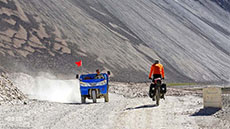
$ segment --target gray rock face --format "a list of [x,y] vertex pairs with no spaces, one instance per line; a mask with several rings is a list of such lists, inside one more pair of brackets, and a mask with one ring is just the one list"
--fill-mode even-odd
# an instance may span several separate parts
[[226,10],[230,12],[230,0],[213,0],[211,1],[215,2],[221,7]]
[[[93,72],[98,68],[106,70],[110,70],[113,74],[113,80],[120,81],[133,81],[138,82],[147,80],[150,67],[154,59],[158,58],[165,67],[166,75],[167,80],[173,82],[188,82],[192,81],[203,82],[207,82],[228,81],[230,76],[230,14],[228,10],[229,5],[229,1],[221,0],[210,1],[206,0],[169,0],[119,0],[115,1],[111,0],[48,0],[22,0],[18,1],[14,0],[10,1],[0,0],[1,20],[0,37],[0,65],[9,72],[21,71],[29,73],[35,73],[39,71],[48,71],[58,75],[71,76],[76,73],[82,72]],[[83,65],[82,69],[75,66],[74,62],[83,59]]]

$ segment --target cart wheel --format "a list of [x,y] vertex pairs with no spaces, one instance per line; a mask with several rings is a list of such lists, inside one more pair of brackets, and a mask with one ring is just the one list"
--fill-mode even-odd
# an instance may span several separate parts
[[92,90],[92,93],[93,103],[96,103],[96,90]]
[[108,91],[104,96],[104,98],[105,102],[109,102],[109,98]]
[[83,104],[86,103],[86,97],[82,95],[81,97],[81,101]]

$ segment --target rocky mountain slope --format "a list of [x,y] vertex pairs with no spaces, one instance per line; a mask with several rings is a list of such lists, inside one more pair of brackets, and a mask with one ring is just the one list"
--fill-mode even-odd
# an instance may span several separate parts
[[[197,81],[198,82],[216,82],[229,80],[230,66],[230,25],[229,0],[186,0],[173,0],[169,1],[165,0],[120,0],[116,1],[110,0],[32,0],[0,0],[0,69],[11,72],[24,72],[36,75],[36,73],[41,71],[50,72],[56,75],[71,76],[82,71],[87,72],[94,72],[96,68],[113,71],[113,80],[120,81],[146,81],[151,64],[157,57],[164,65],[168,81],[181,82]],[[75,66],[74,62],[82,59],[83,65],[82,69]]]

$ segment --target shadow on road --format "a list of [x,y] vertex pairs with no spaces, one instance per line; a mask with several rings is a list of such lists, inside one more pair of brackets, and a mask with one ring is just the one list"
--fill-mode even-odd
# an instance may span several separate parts
[[99,102],[95,103],[91,102],[81,103],[78,102],[74,103],[65,103],[63,104],[72,105],[86,105],[95,104],[106,103],[104,102]]
[[126,108],[126,110],[132,110],[146,108],[150,108],[157,107],[157,105],[144,105],[140,106],[132,108]]
[[196,112],[190,116],[209,116],[214,114],[220,110],[220,108],[205,108],[201,109],[197,112]]
[[83,103],[65,103],[63,104],[72,105],[81,105]]
[[86,102],[88,103],[66,103],[64,104],[71,105],[87,105],[96,104],[100,102],[95,103],[91,102]]

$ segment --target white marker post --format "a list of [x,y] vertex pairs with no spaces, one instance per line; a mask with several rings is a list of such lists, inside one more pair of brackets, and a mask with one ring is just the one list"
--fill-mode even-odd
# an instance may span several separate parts
[[209,87],[207,88],[203,88],[203,98],[204,108],[212,107],[213,108],[222,108],[222,92],[221,88],[213,87]]

